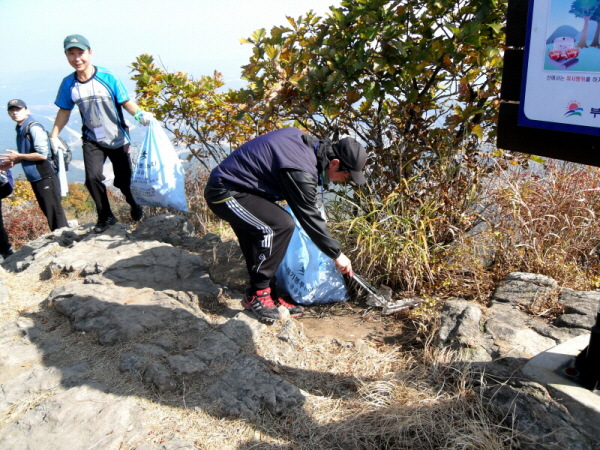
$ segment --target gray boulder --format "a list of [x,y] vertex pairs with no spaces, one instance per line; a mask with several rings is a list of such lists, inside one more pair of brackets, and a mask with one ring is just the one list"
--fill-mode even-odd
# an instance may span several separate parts
[[[570,290],[561,290],[555,280],[540,275],[521,273],[511,273],[496,288],[488,308],[462,299],[451,299],[444,305],[437,340],[438,345],[455,348],[457,361],[465,362],[481,372],[485,382],[481,386],[482,395],[507,416],[519,433],[519,440],[522,448],[531,449],[543,448],[554,449],[569,448],[584,449],[599,448],[596,444],[600,438],[600,431],[587,426],[576,417],[541,385],[530,381],[526,381],[521,369],[530,358],[574,337],[588,332],[595,319],[600,294],[596,292],[578,292]],[[566,311],[552,323],[544,319],[527,314],[524,307],[560,292],[558,299]]]

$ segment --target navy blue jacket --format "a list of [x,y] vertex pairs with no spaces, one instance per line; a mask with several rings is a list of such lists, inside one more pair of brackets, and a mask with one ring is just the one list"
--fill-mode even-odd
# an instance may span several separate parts
[[[33,182],[52,177],[55,173],[49,160],[47,158],[46,160],[34,161],[21,160],[22,167],[28,181]],[[31,115],[19,125],[16,126],[16,130],[17,136],[16,140],[18,153],[27,154],[35,152],[34,146],[31,140],[26,134],[28,124],[35,121]],[[31,125],[34,126],[38,126],[43,128],[41,124]]]
[[225,188],[231,190],[251,193],[276,200],[283,200],[284,196],[277,183],[277,178],[281,169],[294,169],[303,171],[311,175],[317,183],[318,179],[316,151],[310,147],[302,140],[302,136],[307,134],[295,128],[283,128],[258,137],[246,143],[233,152],[211,172],[209,181],[213,186]]
[[211,172],[207,187],[208,201],[218,201],[236,192],[250,193],[275,201],[286,200],[303,228],[318,248],[327,256],[336,259],[341,253],[339,242],[332,237],[317,207],[317,188],[321,171],[325,170],[327,145],[324,141],[320,141],[295,128],[282,128],[251,140],[234,151]]

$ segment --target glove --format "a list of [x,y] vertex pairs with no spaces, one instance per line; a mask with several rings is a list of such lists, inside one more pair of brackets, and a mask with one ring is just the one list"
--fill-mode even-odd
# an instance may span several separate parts
[[152,113],[145,111],[141,109],[138,109],[134,115],[134,119],[138,121],[141,125],[146,126],[150,123],[150,121],[155,119]]
[[52,149],[53,153],[58,154],[61,152],[66,150],[60,139],[57,137],[53,138],[50,138],[50,142]]

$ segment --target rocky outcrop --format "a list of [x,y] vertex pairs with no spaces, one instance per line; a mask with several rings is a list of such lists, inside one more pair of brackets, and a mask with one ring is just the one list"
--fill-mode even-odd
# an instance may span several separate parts
[[[600,429],[588,428],[571,415],[567,409],[542,386],[529,380],[522,374],[521,369],[530,358],[576,336],[587,334],[594,323],[600,297],[600,292],[581,292],[568,289],[560,289],[556,281],[540,274],[510,273],[497,287],[487,307],[461,299],[451,299],[444,305],[438,337],[438,345],[455,349],[458,361],[466,362],[472,368],[482,373],[482,393],[508,417],[512,418],[513,424],[520,433],[521,445],[527,448],[556,448],[583,449],[600,448]],[[549,296],[556,296],[559,307],[565,311],[551,322],[540,317],[533,316],[525,311]]]
[[[206,265],[199,256],[171,245],[186,241],[198,247],[215,245],[213,236],[208,234],[206,240],[193,238],[191,222],[176,216],[161,216],[148,219],[133,233],[121,223],[98,235],[91,232],[91,226],[59,230],[30,243],[2,264],[9,271],[38,273],[41,278],[72,274],[76,280],[57,287],[47,297],[40,312],[24,313],[18,321],[0,324],[0,412],[16,418],[0,429],[0,441],[5,449],[41,448],[34,443],[44,442],[45,448],[62,449],[87,448],[118,449],[138,443],[146,416],[142,407],[124,390],[122,380],[131,380],[142,388],[155,390],[158,394],[185,393],[188,407],[250,420],[263,409],[274,414],[302,405],[305,397],[301,391],[271,371],[254,349],[254,342],[267,328],[240,310],[213,317],[207,315],[198,305],[216,303],[225,288],[211,281]],[[89,340],[93,354],[82,354],[78,348]],[[144,444],[143,449],[162,448]],[[281,339],[281,345],[290,346]]]

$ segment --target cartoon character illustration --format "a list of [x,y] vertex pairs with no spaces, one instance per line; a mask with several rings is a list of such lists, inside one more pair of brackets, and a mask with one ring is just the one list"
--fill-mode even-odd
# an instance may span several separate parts
[[556,60],[571,58],[573,58],[579,55],[579,48],[575,46],[575,39],[572,37],[565,36],[561,36],[554,39],[553,43],[553,47],[548,53],[551,59]]
[[574,28],[570,26],[564,25],[557,28],[546,40],[547,48],[547,54],[549,58],[549,62],[558,69],[563,70],[570,68],[579,62],[578,57],[580,53],[580,49],[577,44],[577,38],[580,33]]
[[554,39],[553,44],[553,48],[549,50],[548,54],[551,59],[556,60],[574,58],[578,56],[580,51],[578,47],[575,44],[575,38],[566,36],[561,36]]

